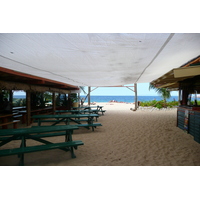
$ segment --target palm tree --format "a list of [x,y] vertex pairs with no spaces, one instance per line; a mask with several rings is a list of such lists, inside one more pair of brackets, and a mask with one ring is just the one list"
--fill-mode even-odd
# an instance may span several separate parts
[[149,90],[152,89],[153,89],[163,98],[164,102],[165,106],[166,104],[166,100],[171,97],[170,91],[169,91],[165,88],[156,88],[154,85],[150,84],[149,86]]

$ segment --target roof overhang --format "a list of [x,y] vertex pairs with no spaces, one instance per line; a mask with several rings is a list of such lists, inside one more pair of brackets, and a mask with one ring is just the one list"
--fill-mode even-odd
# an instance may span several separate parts
[[69,93],[73,91],[74,92],[79,92],[79,87],[52,80],[45,78],[43,78],[20,72],[19,72],[1,67],[0,68],[0,89],[5,89],[20,90],[24,90],[45,91],[49,91],[63,93]]
[[198,66],[193,66],[185,68],[174,69],[173,72],[174,74],[174,78],[178,79],[177,78],[192,77],[198,75],[200,75],[200,65],[196,65]]
[[167,88],[171,90],[178,90],[179,86],[179,82],[184,80],[187,79],[192,78],[196,76],[200,75],[200,56],[199,56],[191,61],[190,61],[179,68],[173,69],[171,70],[167,73],[155,80],[151,82],[155,87],[160,88]]

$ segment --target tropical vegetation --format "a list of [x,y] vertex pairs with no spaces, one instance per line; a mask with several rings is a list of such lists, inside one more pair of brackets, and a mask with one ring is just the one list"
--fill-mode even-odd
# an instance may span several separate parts
[[163,100],[160,101],[154,100],[150,101],[148,101],[140,102],[140,106],[145,107],[155,107],[159,109],[164,108],[170,107],[169,108],[175,107],[179,105],[179,102],[177,101],[166,102]]
[[168,103],[167,102],[167,98],[168,100],[171,96],[170,91],[166,88],[157,88],[152,84],[149,85],[149,90],[154,89],[163,99],[162,101],[154,102],[152,103],[156,103],[152,106],[159,108],[159,109],[164,107],[167,108],[165,107],[170,107],[173,105]]

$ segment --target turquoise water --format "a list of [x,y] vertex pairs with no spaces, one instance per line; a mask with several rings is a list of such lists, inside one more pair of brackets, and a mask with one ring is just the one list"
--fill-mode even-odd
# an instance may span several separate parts
[[[118,102],[122,102],[133,103],[134,101],[134,96],[91,96],[90,99],[91,102],[108,102],[113,100]],[[161,100],[163,99],[159,96],[138,96],[138,101],[146,101],[157,100]],[[171,98],[166,101],[174,101],[174,100],[178,101],[178,96],[172,96]],[[25,95],[14,95],[14,98],[25,98]],[[88,102],[88,100],[87,98],[85,102]],[[81,98],[84,97],[85,99],[85,96],[81,96]]]
[[[91,96],[90,101],[93,102],[105,102],[114,101],[112,100],[119,102],[124,102],[131,103],[135,101],[135,97],[133,96]],[[138,101],[146,101],[157,100],[161,100],[163,99],[159,96],[138,96]],[[172,96],[171,98],[166,101],[171,101],[175,100],[178,101],[178,96]],[[87,102],[87,98],[86,101],[84,102]]]

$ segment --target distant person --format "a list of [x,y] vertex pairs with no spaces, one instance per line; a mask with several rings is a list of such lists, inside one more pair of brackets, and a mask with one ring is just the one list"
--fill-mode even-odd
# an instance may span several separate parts
[[83,105],[85,100],[85,98],[82,98],[81,101],[81,105]]
[[11,102],[9,102],[7,98],[4,98],[3,107],[4,114],[5,113],[12,113],[12,106]]

